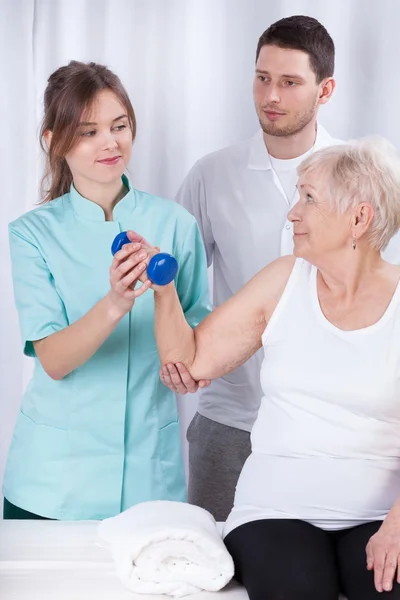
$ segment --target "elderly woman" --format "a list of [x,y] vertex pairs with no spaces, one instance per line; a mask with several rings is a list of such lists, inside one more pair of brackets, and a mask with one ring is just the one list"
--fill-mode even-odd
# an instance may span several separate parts
[[300,200],[288,214],[294,225],[294,256],[284,257],[267,266],[231,299],[214,311],[193,330],[188,326],[173,285],[155,289],[155,331],[162,363],[183,364],[195,380],[213,379],[229,373],[263,346],[266,353],[260,376],[264,395],[252,435],[252,451],[239,478],[234,507],[225,526],[225,542],[235,561],[236,577],[246,586],[251,600],[336,600],[340,590],[351,600],[373,600],[386,590],[385,598],[400,598],[400,529],[400,268],[384,261],[380,254],[400,225],[400,160],[393,148],[382,139],[370,139],[322,150],[309,157],[299,168]]

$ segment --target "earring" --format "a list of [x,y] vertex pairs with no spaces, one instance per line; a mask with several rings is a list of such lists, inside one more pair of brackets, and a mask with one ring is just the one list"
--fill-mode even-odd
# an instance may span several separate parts
[[353,250],[357,249],[356,248],[356,238],[354,237],[353,236],[352,245]]

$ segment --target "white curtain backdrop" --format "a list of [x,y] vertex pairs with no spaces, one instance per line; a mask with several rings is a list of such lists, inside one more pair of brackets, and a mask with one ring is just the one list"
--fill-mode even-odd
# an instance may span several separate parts
[[[138,134],[130,167],[131,177],[136,187],[171,198],[194,161],[204,154],[252,135],[258,126],[252,101],[252,84],[256,46],[260,34],[277,19],[294,14],[315,16],[325,25],[335,41],[337,53],[336,66],[337,87],[332,101],[320,111],[320,120],[335,137],[348,138],[377,133],[384,135],[400,149],[400,122],[399,118],[400,70],[398,47],[399,0],[337,0],[328,3],[312,0],[0,0],[0,115],[1,123],[0,166],[2,186],[0,233],[0,303],[1,360],[0,365],[0,481],[22,393],[31,373],[31,361],[23,359],[12,293],[8,247],[7,223],[35,205],[40,174],[40,163],[37,134],[42,111],[43,92],[50,72],[72,59],[104,63],[117,72],[130,94],[138,119]],[[195,409],[196,399],[188,395],[180,402],[183,434]]]

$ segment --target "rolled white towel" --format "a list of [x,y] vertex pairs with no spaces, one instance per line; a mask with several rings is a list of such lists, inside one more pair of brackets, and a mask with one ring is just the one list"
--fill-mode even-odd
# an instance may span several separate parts
[[114,517],[102,521],[98,527],[99,536],[106,542],[113,553],[118,575],[125,586],[136,593],[151,594],[166,594],[177,598],[202,591],[219,591],[233,578],[234,569],[233,562],[222,540],[215,521],[211,514],[201,508],[180,502],[160,501],[153,501],[139,504]]

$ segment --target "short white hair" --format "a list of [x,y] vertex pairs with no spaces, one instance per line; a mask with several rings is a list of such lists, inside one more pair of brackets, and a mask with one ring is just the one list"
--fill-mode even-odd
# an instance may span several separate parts
[[344,144],[328,147],[315,152],[298,166],[298,175],[314,172],[324,183],[328,191],[328,197],[335,209],[343,213],[362,202],[370,203],[374,210],[374,216],[368,234],[369,243],[378,250],[383,250],[400,227],[400,157],[394,146],[381,136],[371,136]]

